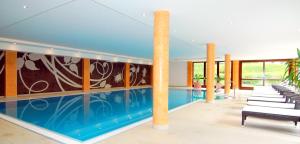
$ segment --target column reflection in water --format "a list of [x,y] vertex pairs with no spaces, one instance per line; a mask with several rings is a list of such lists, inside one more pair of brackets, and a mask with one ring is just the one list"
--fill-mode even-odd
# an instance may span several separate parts
[[205,99],[205,91],[194,89],[196,90],[191,91],[193,92],[192,97],[193,97],[193,101],[201,99]]
[[193,101],[193,90],[191,89],[189,89],[185,92],[187,92],[187,97],[186,95],[187,102],[192,101]]
[[90,109],[90,94],[84,94],[83,97],[83,109],[84,113],[83,111],[84,115],[83,114],[84,118],[84,124],[86,124],[90,121],[87,120],[89,120],[88,117],[89,119]]
[[5,103],[5,109],[6,107],[5,112],[6,114],[12,117],[17,117],[17,102],[15,101],[10,101]]

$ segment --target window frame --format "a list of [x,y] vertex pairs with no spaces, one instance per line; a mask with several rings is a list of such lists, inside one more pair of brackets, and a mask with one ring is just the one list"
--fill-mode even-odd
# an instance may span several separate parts
[[[203,80],[202,87],[206,87],[206,66],[207,68],[206,63],[206,61],[196,61],[198,62],[193,62],[193,68],[194,66],[194,64],[197,63],[202,63],[204,64],[203,69],[203,77],[204,75]],[[225,70],[225,61],[215,61],[215,65],[217,65],[216,71],[215,69],[218,78],[220,78],[220,63],[224,63],[224,72]],[[233,74],[232,73],[233,69],[232,65],[233,67],[233,63],[231,60],[231,80],[232,82],[232,78]],[[193,69],[193,82],[195,79],[194,74],[194,67]],[[231,87],[232,89],[232,84]]]
[[[239,64],[239,85],[240,89],[249,90],[253,90],[254,87],[244,86],[243,85],[242,81],[245,80],[262,80],[262,86],[265,86],[266,85],[266,81],[271,80],[280,80],[282,79],[272,78],[267,78],[265,77],[266,69],[266,62],[286,62],[290,59],[270,59],[268,60],[241,60]],[[256,63],[262,62],[263,64],[263,77],[261,78],[244,78],[243,80],[243,63],[254,63],[258,62]]]

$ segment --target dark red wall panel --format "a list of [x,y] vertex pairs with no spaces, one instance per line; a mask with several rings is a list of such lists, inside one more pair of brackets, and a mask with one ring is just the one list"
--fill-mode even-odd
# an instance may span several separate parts
[[124,74],[125,64],[123,63],[116,63],[98,60],[91,60],[90,63],[91,81],[90,81],[92,90],[93,89],[107,88],[118,87],[124,87]]
[[150,85],[151,83],[151,67],[150,65],[134,64],[130,64],[130,84],[131,86],[135,86]]
[[4,59],[5,59],[4,55],[4,51],[0,50],[0,96],[4,96],[4,90],[5,86],[4,88],[5,84],[4,86],[5,83],[4,70]]
[[18,94],[44,93],[51,92],[62,92],[67,91],[82,90],[82,60],[79,58],[71,57],[53,56],[36,54],[28,53],[18,53],[18,57],[17,61],[18,65]]

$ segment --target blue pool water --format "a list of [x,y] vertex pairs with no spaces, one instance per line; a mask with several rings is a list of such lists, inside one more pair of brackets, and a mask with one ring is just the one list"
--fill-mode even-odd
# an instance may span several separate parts
[[[47,129],[73,138],[82,141],[84,141],[117,129],[152,116],[152,89],[148,88],[143,89],[137,89],[126,91],[105,92],[92,94],[68,96],[57,97],[37,99],[25,100],[2,103],[0,103],[0,112],[15,118]],[[205,91],[199,92],[201,91],[174,89],[169,89],[169,109],[173,109],[180,106],[194,101],[200,99],[205,99]]]

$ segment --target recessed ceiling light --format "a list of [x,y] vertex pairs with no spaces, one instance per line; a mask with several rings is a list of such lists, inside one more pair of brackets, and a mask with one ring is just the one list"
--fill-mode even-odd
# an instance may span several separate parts
[[193,42],[195,42],[194,38],[192,41]]
[[27,5],[23,5],[23,8],[26,9],[28,8]]
[[81,55],[81,53],[80,52],[76,52],[74,55],[74,57],[80,57]]
[[14,43],[8,47],[9,50],[13,50],[13,51],[17,50],[17,46],[16,43]]
[[101,56],[99,54],[96,58],[96,59],[101,60]]
[[46,54],[53,54],[54,48],[49,48],[46,50]]
[[145,17],[146,17],[146,13],[142,13],[142,16]]
[[118,62],[118,58],[113,58],[113,62]]

